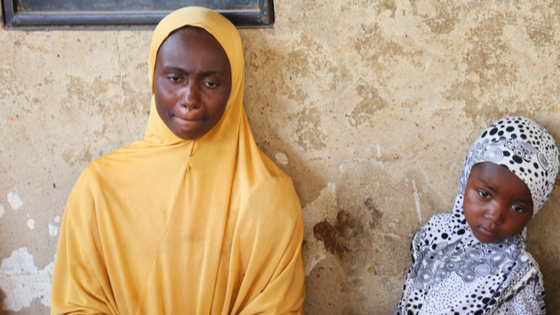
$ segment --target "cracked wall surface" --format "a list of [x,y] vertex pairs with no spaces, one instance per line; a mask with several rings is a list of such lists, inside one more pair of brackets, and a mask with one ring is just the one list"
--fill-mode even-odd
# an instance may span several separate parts
[[[259,147],[293,178],[302,203],[305,228],[303,251],[307,277],[307,298],[303,307],[307,314],[390,314],[398,301],[410,259],[408,250],[411,236],[434,214],[451,211],[463,160],[472,142],[490,123],[506,115],[523,115],[542,123],[560,142],[560,2],[555,0],[441,1],[403,0],[275,0],[276,23],[270,29],[240,29],[246,61],[245,107]],[[0,314],[48,314],[50,280],[60,224],[67,198],[77,178],[87,164],[102,155],[142,138],[147,121],[150,96],[147,64],[151,31],[0,31],[0,248]],[[528,225],[528,248],[540,265],[544,277],[548,314],[560,314],[560,202],[560,191],[557,187],[547,205]]]

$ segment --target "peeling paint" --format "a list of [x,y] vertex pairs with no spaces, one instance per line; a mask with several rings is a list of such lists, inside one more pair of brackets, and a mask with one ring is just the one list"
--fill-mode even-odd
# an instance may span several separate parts
[[2,205],[1,203],[0,206],[0,219],[2,217],[5,211],[3,206]]
[[20,198],[17,190],[13,190],[9,192],[8,191],[7,197],[8,201],[13,209],[16,210],[18,210],[23,204],[23,203]]
[[35,223],[36,222],[32,219],[29,219],[27,223],[27,225],[30,229],[34,229]]
[[48,226],[49,234],[52,236],[56,236],[58,232],[58,227],[50,224],[49,222]]
[[278,153],[277,153],[275,157],[277,162],[283,165],[287,165],[289,161],[287,157],[284,153],[280,152]]
[[17,311],[30,306],[32,299],[36,298],[40,298],[41,303],[46,306],[50,306],[51,286],[51,282],[54,269],[54,261],[48,264],[44,269],[40,270],[34,265],[33,256],[27,252],[27,248],[24,247],[13,251],[10,257],[2,260],[0,268],[0,287],[6,296],[3,302],[3,308],[6,310]]
[[54,219],[54,221],[58,223],[59,221],[60,223],[60,217],[59,216],[55,216]]

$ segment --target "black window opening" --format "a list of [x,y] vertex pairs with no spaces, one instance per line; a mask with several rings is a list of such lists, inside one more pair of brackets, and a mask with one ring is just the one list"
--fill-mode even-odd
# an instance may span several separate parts
[[161,19],[174,10],[188,6],[200,6],[212,9],[222,14],[232,22],[237,28],[254,28],[271,27],[274,21],[273,0],[2,0],[2,16],[3,24],[6,29],[39,30],[62,29],[153,29]]

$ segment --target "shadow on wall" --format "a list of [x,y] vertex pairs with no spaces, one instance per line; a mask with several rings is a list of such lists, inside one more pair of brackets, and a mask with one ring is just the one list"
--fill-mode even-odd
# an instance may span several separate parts
[[559,264],[560,250],[558,243],[560,236],[560,232],[557,227],[560,226],[560,216],[558,211],[560,208],[560,184],[557,179],[556,187],[548,202],[530,222],[527,229],[527,249],[533,256],[538,263],[542,274],[546,292],[545,301],[548,314],[560,314],[560,283],[558,280],[560,276],[560,268]]

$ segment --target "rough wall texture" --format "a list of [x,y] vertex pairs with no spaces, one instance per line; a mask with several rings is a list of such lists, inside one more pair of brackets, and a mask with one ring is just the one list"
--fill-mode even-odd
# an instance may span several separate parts
[[[459,178],[462,161],[471,143],[488,124],[506,115],[523,115],[539,121],[560,141],[560,1],[550,0],[531,1],[301,0],[275,0],[276,23],[272,29],[241,30],[246,56],[245,106],[259,146],[293,178],[304,208],[305,229],[304,256],[306,265],[308,297],[304,306],[307,314],[389,314],[397,303],[410,260],[408,250],[410,238],[433,214],[450,211]],[[149,100],[147,61],[151,31],[29,32],[0,30],[0,253],[0,299],[4,300],[0,314],[48,314],[50,283],[59,227],[67,197],[79,173],[95,158],[142,137],[148,116]],[[529,225],[528,248],[540,264],[545,280],[548,314],[560,314],[560,229],[560,189],[556,189],[547,205]]]

